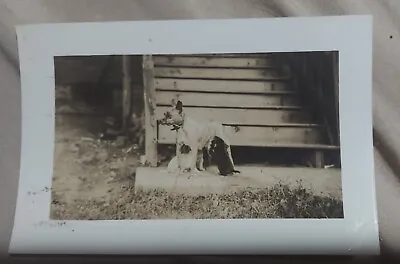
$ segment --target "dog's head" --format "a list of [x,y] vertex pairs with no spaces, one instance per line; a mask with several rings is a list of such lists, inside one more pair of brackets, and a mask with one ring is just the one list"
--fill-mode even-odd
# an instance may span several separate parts
[[183,103],[179,100],[173,99],[171,103],[172,107],[165,112],[163,117],[160,121],[161,124],[171,126],[175,129],[180,128],[183,124],[184,117],[183,108]]
[[215,136],[211,143],[210,150],[210,154],[215,155],[221,155],[226,154],[227,149],[228,147],[226,143],[220,138]]

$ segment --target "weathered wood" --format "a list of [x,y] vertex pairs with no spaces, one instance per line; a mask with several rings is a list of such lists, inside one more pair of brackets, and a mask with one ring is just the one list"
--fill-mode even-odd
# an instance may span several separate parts
[[151,55],[144,55],[142,65],[143,63],[143,77],[144,91],[145,113],[145,129],[146,133],[145,138],[145,149],[146,161],[152,166],[157,166],[157,120],[155,115],[156,107],[155,97],[154,74],[154,67]]
[[181,93],[166,91],[156,91],[156,101],[158,105],[169,105],[174,97],[182,101],[184,106],[194,106],[217,107],[235,107],[239,106],[245,108],[259,108],[269,106],[300,106],[299,98],[292,94],[286,94],[282,95],[276,94],[265,95],[251,94],[235,94],[213,93],[184,92]]
[[123,131],[127,131],[130,113],[131,113],[131,81],[131,63],[130,58],[127,54],[122,57],[122,60],[123,86],[122,89],[122,127]]
[[[300,127],[302,126],[294,127],[267,127],[245,126],[238,126],[239,130],[237,133],[232,127],[226,127],[226,134],[228,135],[231,146],[266,146],[279,144],[283,145],[298,144],[323,144],[322,135],[320,127]],[[173,144],[175,141],[176,133],[166,126],[160,125],[159,130],[158,143]]]
[[[276,56],[276,53],[205,53],[201,54],[176,54],[177,56],[192,57],[218,57],[223,58],[236,57],[255,58],[253,57],[263,58]],[[165,55],[160,55],[163,56]]]
[[261,68],[270,67],[274,64],[270,58],[259,58],[229,57],[225,58],[217,57],[188,57],[176,55],[172,56],[156,56],[153,58],[154,60],[155,67],[162,66],[178,66],[207,67],[214,67],[237,68]]
[[273,68],[275,69],[239,69],[217,68],[219,69],[211,68],[203,68],[163,67],[155,67],[155,77],[173,78],[216,79],[244,80],[288,80],[290,76],[285,76],[280,71],[281,69]]
[[[278,110],[272,109],[230,109],[228,108],[224,109],[193,107],[185,107],[184,110],[187,115],[199,122],[217,121],[222,123],[231,124],[256,125],[256,124],[263,125],[273,124],[290,123],[296,122],[297,123],[307,123],[311,122],[312,113],[304,109],[282,109]],[[164,114],[170,107],[168,106],[157,106],[156,113],[157,119],[163,118]]]
[[185,79],[167,79],[161,78],[155,80],[155,86],[157,90],[191,91],[217,92],[248,93],[272,93],[270,92],[284,93],[282,92],[292,93],[293,91],[289,84],[287,82],[281,81],[273,82],[275,81],[240,81],[236,80],[232,81],[228,80],[207,80]]

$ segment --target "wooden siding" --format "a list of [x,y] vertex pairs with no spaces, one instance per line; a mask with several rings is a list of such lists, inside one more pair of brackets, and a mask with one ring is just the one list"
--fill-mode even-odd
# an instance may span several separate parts
[[266,94],[262,95],[256,94],[239,94],[211,93],[189,92],[183,92],[179,93],[171,91],[156,91],[156,99],[157,105],[170,105],[172,99],[177,97],[183,102],[185,106],[219,107],[223,107],[247,109],[256,109],[277,106],[299,106],[299,102],[297,94]]
[[[274,56],[269,54],[264,56],[259,54],[246,55],[242,54],[218,55],[203,54],[198,55],[153,55],[155,83],[155,93],[153,99],[156,103],[155,119],[162,119],[164,112],[169,108],[173,98],[177,98],[182,101],[186,113],[200,122],[217,121],[225,125],[235,125],[240,131],[230,133],[230,143],[235,146],[292,147],[313,146],[313,148],[330,148],[324,144],[325,138],[324,128],[314,123],[314,115],[311,110],[302,106],[297,90],[293,89],[290,71],[285,67],[277,66]],[[176,134],[167,127],[159,125],[157,132],[158,144],[174,144]],[[229,126],[225,127],[230,131]]]
[[222,58],[208,57],[193,57],[181,56],[177,55],[175,56],[158,56],[154,58],[154,63],[156,67],[161,66],[161,67],[170,66],[180,67],[184,66],[191,67],[215,67],[238,68],[264,68],[273,66],[273,62],[271,58],[255,58],[233,57]]
[[[312,120],[313,111],[307,111],[297,107],[283,107],[260,109],[247,109],[225,108],[215,108],[193,107],[185,107],[185,112],[192,117],[192,118],[201,122],[217,121],[226,124],[260,125],[296,123],[306,123]],[[157,119],[161,119],[166,110],[170,109],[170,106],[157,106],[156,113]]]
[[[229,136],[231,145],[236,146],[254,146],[267,147],[271,145],[278,145],[286,146],[292,144],[300,145],[311,144],[323,144],[324,140],[321,135],[323,134],[319,125],[293,125],[291,126],[280,126],[237,126],[240,130],[237,132],[231,132],[226,127],[228,138]],[[159,126],[158,137],[158,143],[173,144],[176,142],[176,132],[165,126]]]
[[261,80],[265,81],[270,80],[287,80],[291,78],[281,70],[283,69],[275,68],[264,69],[252,68],[241,69],[221,68],[212,68],[178,67],[159,67],[155,67],[155,78],[168,78],[191,79],[208,79],[243,80]]
[[196,91],[211,92],[234,93],[253,93],[257,94],[278,92],[279,93],[284,93],[293,92],[293,90],[287,82],[283,81],[271,81],[267,82],[261,81],[244,81],[238,80],[234,81],[226,80],[210,80],[188,79],[176,79],[172,78],[168,79],[164,78],[157,79],[156,77],[155,82],[155,86],[156,90],[161,91]]

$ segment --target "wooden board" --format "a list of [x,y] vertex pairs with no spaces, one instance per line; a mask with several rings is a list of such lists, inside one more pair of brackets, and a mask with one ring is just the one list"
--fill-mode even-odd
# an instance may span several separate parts
[[184,106],[195,106],[218,107],[231,107],[254,108],[260,108],[270,106],[300,106],[299,98],[297,96],[289,94],[285,95],[273,94],[269,95],[247,94],[235,94],[213,93],[209,93],[187,92],[179,93],[167,91],[156,91],[156,99],[157,105],[170,105],[173,98],[177,98],[182,101]]
[[157,126],[155,97],[154,78],[154,68],[153,61],[151,55],[144,55],[142,64],[143,68],[143,77],[145,112],[145,149],[146,161],[152,166],[157,166]]
[[[199,122],[217,121],[222,123],[231,124],[253,125],[258,124],[260,125],[294,123],[309,123],[312,119],[312,115],[310,111],[294,109],[280,109],[282,110],[266,109],[261,110],[255,109],[228,109],[230,108],[223,109],[191,107],[185,107],[184,110],[187,115]],[[164,106],[164,107],[159,106],[156,110],[156,115],[158,120],[164,117],[164,113],[171,107]]]
[[154,61],[155,67],[162,66],[181,66],[204,67],[214,67],[237,68],[261,68],[270,67],[274,64],[270,58],[254,58],[232,57],[225,58],[217,57],[196,57],[174,56],[158,56],[154,57]]
[[[257,57],[262,58],[276,56],[276,53],[206,53],[202,54],[174,54],[173,56],[195,57],[241,57],[250,58]],[[152,57],[167,56],[171,56],[169,55],[155,55]]]
[[291,89],[290,83],[282,81],[280,82],[267,81],[269,82],[261,81],[244,81],[214,80],[205,80],[183,79],[165,79],[161,78],[155,80],[155,88],[158,90],[191,91],[219,92],[248,93],[259,93],[282,92],[294,92]]
[[[301,144],[323,144],[322,136],[323,128],[317,127],[266,127],[244,126],[239,126],[239,131],[235,133],[232,128],[226,128],[229,138],[231,146],[264,146],[282,144],[280,145]],[[176,141],[176,132],[170,130],[168,126],[159,125],[158,134],[158,142],[162,144],[174,144]]]
[[217,69],[213,68],[192,68],[170,67],[155,67],[155,77],[158,78],[162,77],[167,78],[180,78],[203,79],[220,79],[243,80],[283,80],[289,79],[289,76],[286,76],[279,72],[276,68],[272,69],[235,69],[221,68]]

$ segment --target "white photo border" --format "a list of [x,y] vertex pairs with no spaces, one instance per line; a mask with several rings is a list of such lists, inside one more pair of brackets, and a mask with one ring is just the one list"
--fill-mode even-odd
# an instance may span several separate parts
[[[271,18],[249,19],[115,22],[24,25],[17,28],[22,92],[22,152],[18,196],[14,227],[9,250],[11,254],[265,254],[379,254],[379,247],[375,189],[372,129],[372,16],[334,16],[327,17]],[[268,219],[246,220],[134,220],[112,221],[61,221],[49,220],[52,182],[55,115],[54,97],[55,91],[54,56],[83,55],[230,53],[318,51],[334,51],[339,51],[341,157],[342,161],[342,183],[345,219]]]

